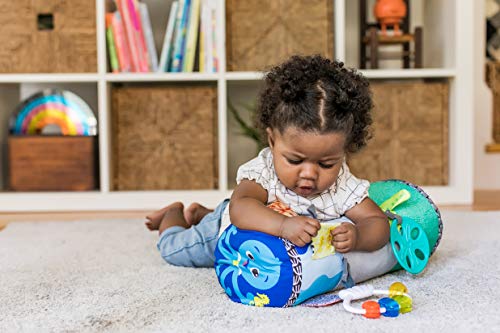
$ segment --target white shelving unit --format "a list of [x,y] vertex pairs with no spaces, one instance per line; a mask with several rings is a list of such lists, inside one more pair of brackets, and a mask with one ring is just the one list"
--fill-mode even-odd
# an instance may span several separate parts
[[[104,28],[105,0],[96,0],[97,20],[98,74],[14,74],[0,75],[0,90],[17,84],[22,92],[24,86],[42,85],[82,84],[96,89],[96,112],[99,123],[99,162],[100,190],[88,192],[35,192],[31,193],[7,192],[0,193],[0,211],[6,212],[23,211],[60,211],[131,210],[154,209],[173,201],[193,202],[198,201],[212,207],[231,194],[228,183],[228,129],[227,98],[232,85],[243,84],[257,85],[263,75],[259,72],[226,72],[225,49],[225,15],[224,0],[219,0],[218,53],[220,57],[220,72],[215,74],[194,73],[136,74],[111,74],[107,72],[107,60]],[[219,189],[203,191],[111,191],[110,186],[111,172],[110,123],[110,88],[112,84],[123,82],[174,82],[178,81],[205,82],[217,82],[218,97]],[[450,83],[450,124],[449,186],[423,187],[438,204],[466,204],[472,202],[473,186],[473,77],[472,54],[473,42],[471,16],[474,4],[466,0],[439,0],[424,0],[430,12],[439,10],[441,14],[432,14],[431,19],[445,25],[449,35],[440,47],[453,49],[444,51],[441,66],[410,70],[394,69],[366,70],[362,72],[370,79],[447,79]],[[351,18],[347,19],[347,15],[352,15],[352,2],[345,0],[334,0],[335,44],[336,57],[352,66],[357,64],[345,56],[355,52],[348,42]],[[424,38],[437,38],[438,34],[426,34]]]

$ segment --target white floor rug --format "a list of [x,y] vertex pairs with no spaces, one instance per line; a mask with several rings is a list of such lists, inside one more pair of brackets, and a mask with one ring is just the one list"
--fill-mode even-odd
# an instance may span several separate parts
[[271,308],[255,308],[232,303],[223,292],[212,269],[193,269],[174,267],[163,262],[156,249],[157,234],[146,231],[140,220],[117,220],[34,223],[28,222],[12,223],[0,233],[0,332],[208,332],[447,332],[500,332],[500,318],[498,309],[500,302],[500,212],[464,212],[448,211],[443,213],[445,223],[444,238],[424,274],[414,277],[402,271],[370,281],[377,288],[387,288],[392,282],[401,281],[407,285],[414,300],[413,312],[394,318],[372,320],[345,312],[341,305],[318,309],[299,307],[285,309]]

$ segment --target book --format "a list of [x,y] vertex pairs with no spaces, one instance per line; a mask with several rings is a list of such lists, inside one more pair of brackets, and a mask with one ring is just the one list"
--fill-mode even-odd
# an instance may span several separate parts
[[219,66],[219,62],[217,52],[217,3],[213,0],[209,0],[208,2],[210,6],[211,27],[210,31],[211,37],[211,45],[208,47],[211,47],[211,54],[212,68],[210,72],[213,73],[218,72]]
[[200,18],[199,41],[199,72],[205,72],[205,51],[206,21],[207,4],[206,3],[207,0],[201,0]]
[[217,46],[216,37],[216,23],[217,5],[215,0],[203,0],[201,18],[201,33],[203,37],[201,41],[200,52],[200,72],[213,73],[216,71],[214,63],[215,63],[214,56],[216,53],[216,44]]
[[140,70],[142,72],[149,72],[151,65],[149,61],[149,57],[142,25],[142,22],[139,9],[139,4],[138,0],[128,0],[129,10],[131,14],[135,37],[138,43]]
[[135,37],[134,29],[131,17],[129,11],[128,0],[116,0],[117,6],[122,18],[123,22],[124,30],[127,41],[129,48],[131,59],[131,72],[139,72],[140,70],[139,52],[138,47],[138,42]]
[[201,0],[192,0],[190,10],[188,26],[186,35],[186,39],[184,55],[183,68],[183,72],[193,72],[196,48],[198,39],[199,24],[200,18],[200,8]]
[[141,72],[149,72],[149,66],[146,45],[142,31],[141,22],[138,13],[138,8],[136,0],[128,0],[127,3],[128,8],[128,12],[130,16],[133,35],[137,48],[138,62],[139,66],[138,71]]
[[161,72],[168,72],[173,48],[172,45],[177,13],[179,6],[179,1],[174,1],[171,6],[166,30],[163,42],[158,71]]
[[174,54],[172,62],[171,72],[181,72],[182,70],[183,55],[185,39],[187,22],[189,11],[190,4],[190,0],[181,0],[182,5],[178,8],[183,10],[181,10],[181,15],[177,17],[178,22],[176,26],[176,38],[174,46]]
[[212,17],[215,17],[216,13],[216,2],[213,0],[202,0],[201,16],[200,29],[200,54],[199,58],[200,66],[200,72],[213,73],[214,71],[214,62],[213,57],[214,51],[213,47],[214,43],[213,21]]
[[119,67],[119,63],[115,46],[114,38],[113,34],[112,23],[113,13],[106,13],[106,36],[110,66],[112,72],[115,73],[119,72],[120,68]]
[[131,72],[131,63],[129,47],[127,41],[124,30],[123,23],[120,12],[116,10],[113,14],[112,20],[111,22],[112,26],[115,45],[119,63],[120,71],[123,72]]
[[138,3],[138,5],[142,26],[142,30],[147,49],[148,58],[151,71],[156,72],[158,69],[158,56],[154,40],[150,18],[147,5],[144,3]]

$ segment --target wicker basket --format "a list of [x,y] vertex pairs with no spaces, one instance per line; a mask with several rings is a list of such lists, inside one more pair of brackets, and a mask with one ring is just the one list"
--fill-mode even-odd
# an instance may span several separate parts
[[97,67],[95,1],[85,0],[58,1],[50,0],[29,1],[25,0],[0,0],[0,24],[2,31],[0,35],[0,73],[70,73],[97,72]]
[[218,150],[217,137],[217,89],[213,86],[191,84],[187,85],[135,86],[115,87],[112,90],[113,152],[114,190],[155,190],[180,189],[184,190],[203,189],[213,189],[217,187],[218,179],[217,154]]
[[329,58],[333,57],[334,42],[333,31],[333,0],[282,0],[278,1],[258,0],[226,0],[226,24],[227,66],[229,71],[256,71],[265,70],[270,66],[281,62],[294,54],[321,54]]
[[351,157],[349,161],[350,168],[356,176],[373,181],[391,178],[402,179],[420,185],[448,185],[448,106],[449,90],[448,83],[442,82],[404,81],[406,82],[372,82],[372,88],[375,106],[374,113],[374,137],[363,151]]

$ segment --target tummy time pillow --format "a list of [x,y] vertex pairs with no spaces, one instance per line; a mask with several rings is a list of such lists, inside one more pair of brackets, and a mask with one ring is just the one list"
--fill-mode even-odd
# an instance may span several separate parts
[[[345,261],[342,255],[331,249],[314,249],[313,245],[324,243],[325,235],[302,247],[296,246],[288,240],[255,231],[242,230],[230,225],[219,238],[215,252],[215,272],[223,289],[233,301],[254,306],[288,307],[297,305],[312,297],[335,289],[348,276]],[[432,254],[438,245],[442,231],[442,223],[439,211],[427,195],[419,187],[404,181],[391,180],[372,183],[368,194],[383,210],[387,210],[404,217],[412,218],[425,232]],[[295,213],[280,203],[276,202],[268,206],[287,216],[295,215]],[[396,203],[388,204],[393,196],[401,192],[405,193],[404,199],[400,199]],[[401,268],[398,264],[393,270]],[[332,225],[326,226],[321,227],[332,228]]]
[[[245,304],[259,306],[286,307],[296,305],[313,296],[324,293],[333,289],[340,283],[345,271],[345,266],[343,256],[339,254],[330,255],[316,260],[312,260],[313,248],[309,245],[299,247],[284,239],[255,231],[242,230],[230,225],[219,238],[215,253],[215,268],[220,284],[233,301]],[[279,203],[272,203],[270,207],[286,215],[294,214]]]

